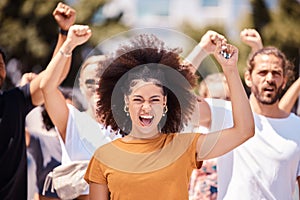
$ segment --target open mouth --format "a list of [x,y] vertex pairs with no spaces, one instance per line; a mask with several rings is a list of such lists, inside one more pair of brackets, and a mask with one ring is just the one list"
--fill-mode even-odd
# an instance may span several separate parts
[[151,125],[154,118],[153,116],[147,115],[142,115],[138,118],[140,119],[142,125],[145,126],[150,126]]
[[272,92],[276,90],[272,87],[273,88],[269,87],[268,88],[264,88],[263,91],[270,92]]

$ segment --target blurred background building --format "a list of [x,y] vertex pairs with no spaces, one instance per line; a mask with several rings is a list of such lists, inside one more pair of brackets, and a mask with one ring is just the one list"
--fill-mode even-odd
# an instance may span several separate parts
[[[286,53],[289,59],[294,60],[296,77],[299,73],[300,35],[300,0],[294,0],[172,0],[66,0],[66,2],[77,10],[77,18],[76,23],[90,25],[93,31],[93,35],[89,42],[76,49],[73,56],[72,70],[62,85],[73,86],[80,65],[89,52],[100,43],[117,34],[134,28],[155,27],[168,28],[186,35],[197,42],[207,30],[212,29],[227,36],[230,42],[238,46],[240,51],[239,66],[242,75],[250,49],[239,41],[239,32],[244,28],[255,28],[261,34],[264,44],[276,46]],[[57,37],[58,28],[52,16],[52,12],[59,1],[55,0],[18,0],[12,1],[0,0],[0,44],[7,52],[9,57],[8,70],[8,78],[4,87],[8,88],[15,84],[24,72],[33,71],[37,73],[44,69],[52,57],[52,53]],[[100,48],[98,53],[102,53]]]

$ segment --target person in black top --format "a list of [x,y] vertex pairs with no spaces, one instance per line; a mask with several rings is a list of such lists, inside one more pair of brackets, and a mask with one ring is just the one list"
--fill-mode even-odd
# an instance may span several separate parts
[[[31,98],[29,84],[21,88],[15,88],[9,91],[1,93],[0,100],[0,175],[0,199],[17,199],[11,197],[19,197],[18,193],[22,196],[27,197],[27,163],[25,147],[24,120],[26,115],[33,107]],[[6,75],[5,66],[5,53],[0,49],[1,56],[0,57],[0,83],[2,87]],[[39,97],[36,101],[39,102]]]
[[[46,69],[42,72],[28,84],[21,87],[17,87],[1,93],[0,96],[0,200],[18,200],[27,199],[27,164],[25,140],[25,117],[34,106],[41,105],[43,102],[43,97],[40,88],[40,83],[45,73],[51,73],[54,71],[59,70],[61,73],[58,78],[62,81],[66,77],[72,53],[75,47],[87,41],[91,35],[91,32],[88,26],[78,25],[74,25],[70,27],[67,37],[64,37],[62,45],[59,47],[57,52],[48,65]],[[2,85],[6,76],[5,63],[5,54],[1,49],[0,54],[0,88]]]

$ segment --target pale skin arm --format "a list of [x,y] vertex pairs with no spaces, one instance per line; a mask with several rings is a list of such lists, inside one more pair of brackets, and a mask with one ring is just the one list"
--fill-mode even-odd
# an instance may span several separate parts
[[108,200],[108,194],[109,194],[107,185],[103,184],[99,184],[91,182],[90,184],[89,182],[89,196],[90,200]]
[[283,110],[288,113],[290,113],[294,105],[300,94],[300,76],[288,89],[281,99],[280,98],[279,104],[279,108]]
[[[62,3],[59,3],[53,12],[53,15],[60,28],[63,28],[64,30],[68,30],[70,26],[74,24],[76,16],[75,17],[76,14],[74,10],[68,6]],[[30,87],[30,91],[33,105],[41,105],[44,101],[44,99],[41,91],[39,86],[41,81],[43,72],[41,72],[40,75],[36,76],[34,80],[31,82]],[[66,37],[61,34],[59,34],[55,49],[53,55],[53,56],[57,54],[58,50],[59,50],[66,39]],[[67,75],[68,71],[66,71],[60,75],[60,83],[64,80]],[[68,58],[68,61],[64,64],[66,65],[70,65],[71,59],[72,58]]]
[[[204,160],[220,156],[230,151],[244,142],[253,136],[255,131],[253,116],[250,106],[249,101],[241,81],[239,73],[237,68],[238,54],[238,50],[235,46],[229,45],[228,46],[232,55],[231,59],[226,59],[219,53],[221,50],[221,42],[217,42],[217,46],[214,55],[218,62],[221,64],[224,74],[226,77],[231,96],[234,126],[231,128],[223,130],[219,132],[215,132],[205,135],[201,135],[198,140],[197,147],[198,160]],[[207,152],[203,152],[203,148],[206,149]],[[207,151],[208,146],[210,151]]]
[[[196,72],[197,68],[201,63],[208,55],[213,54],[216,48],[216,45],[219,40],[222,43],[226,43],[227,39],[222,35],[214,31],[210,30],[209,29],[202,37],[199,43],[188,56],[186,59],[189,62],[194,66],[191,70],[194,74]],[[210,108],[207,102],[202,98],[198,98],[198,102],[201,109],[200,110],[200,118],[199,125],[208,128],[210,128],[211,122],[211,113]]]
[[197,69],[197,68],[201,63],[209,54],[213,54],[216,47],[217,40],[218,41],[226,42],[227,41],[225,37],[222,35],[214,31],[210,30],[203,35],[198,45],[194,47],[194,48],[191,53],[187,56],[186,60],[194,66],[193,69],[191,69],[193,73],[195,73]]
[[[71,54],[75,47],[82,44],[88,40],[91,35],[91,31],[88,26],[78,25],[74,25],[70,27],[67,38],[60,49],[61,53],[57,53],[53,58],[44,72],[44,76],[42,80],[40,85],[45,101],[45,107],[53,123],[57,128],[62,137],[63,141],[65,141],[66,130],[69,112],[65,99],[61,93],[58,88],[61,83],[60,78],[61,74],[66,70],[69,71],[70,66],[65,64],[67,63],[69,58],[66,54]],[[61,66],[67,66],[67,69]]]

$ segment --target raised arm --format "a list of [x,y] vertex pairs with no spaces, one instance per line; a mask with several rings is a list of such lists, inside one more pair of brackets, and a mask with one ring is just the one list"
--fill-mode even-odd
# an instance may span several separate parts
[[191,53],[187,56],[186,61],[187,61],[193,65],[194,67],[195,68],[191,69],[193,73],[195,73],[198,67],[204,59],[205,58],[210,54],[213,54],[215,50],[217,41],[225,42],[227,41],[225,37],[222,35],[214,31],[210,30],[203,35],[198,45],[194,47],[194,48]]
[[[67,38],[67,34],[71,26],[74,25],[76,18],[76,11],[71,7],[66,4],[59,2],[52,14],[57,23],[59,27],[59,32],[57,42],[57,44],[54,51],[53,56],[57,54],[60,48],[66,39]],[[61,80],[64,80],[66,77],[68,73],[67,67],[70,66],[71,62],[71,56],[66,63],[66,65],[65,69],[66,69],[62,75]]]
[[45,101],[45,107],[53,123],[58,129],[64,141],[67,123],[68,115],[69,113],[65,99],[61,93],[58,88],[61,83],[60,77],[65,70],[70,71],[68,66],[66,70],[64,67],[68,61],[75,47],[82,44],[88,40],[91,35],[91,31],[88,26],[78,25],[72,25],[69,30],[66,41],[65,41],[57,54],[53,58],[44,72],[43,78],[40,85]]
[[243,43],[247,44],[251,49],[249,56],[256,52],[258,50],[264,47],[263,46],[262,40],[259,33],[254,29],[245,29],[241,31],[240,36],[241,39]]
[[[214,55],[215,57],[222,67],[223,71],[228,83],[232,105],[233,116],[233,120],[234,124],[232,128],[221,130],[223,131],[215,132],[205,135],[200,135],[197,146],[198,160],[203,160],[212,158],[220,156],[228,152],[241,144],[254,135],[254,122],[252,113],[248,99],[241,81],[239,73],[237,68],[238,54],[238,50],[235,46],[227,44],[222,43],[218,40]],[[232,56],[226,59],[222,56],[220,52],[224,50],[224,46],[228,47],[225,52]]]
[[[74,24],[76,16],[76,11],[67,5],[62,3],[58,3],[57,7],[55,9],[52,13],[60,29],[65,30],[69,30],[70,26]],[[38,76],[31,82],[30,86],[30,90],[32,98],[32,101],[34,105],[41,105],[44,101],[44,99],[42,93],[40,89],[40,85],[41,77],[43,76]],[[64,33],[60,31],[56,45],[53,55],[53,56],[57,54],[58,50],[59,50],[66,39],[68,37],[65,35],[61,33]],[[60,76],[60,81],[62,82],[66,77],[68,73],[67,69],[70,65],[71,61],[71,57],[70,56],[65,64],[66,65],[65,69],[66,69]]]
[[300,76],[288,89],[281,99],[280,99],[279,103],[279,107],[283,110],[288,113],[290,113],[296,101],[300,94]]
[[[191,70],[194,74],[201,63],[208,55],[213,54],[216,48],[217,41],[219,41],[225,43],[227,42],[227,39],[222,35],[214,31],[210,30],[209,29],[202,37],[199,43],[192,51],[185,60],[190,63],[194,66]],[[199,124],[200,126],[205,127],[209,129],[211,125],[211,113],[210,108],[207,102],[203,98],[198,98],[199,108],[200,106]]]

